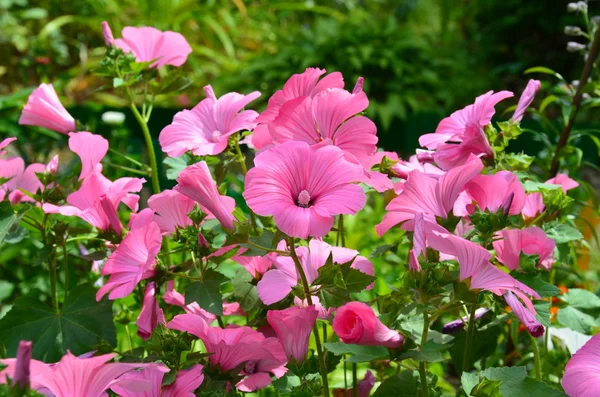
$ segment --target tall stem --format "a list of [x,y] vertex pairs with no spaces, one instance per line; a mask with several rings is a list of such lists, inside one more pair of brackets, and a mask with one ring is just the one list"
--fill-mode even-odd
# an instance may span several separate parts
[[67,239],[63,240],[62,249],[64,258],[62,259],[64,260],[63,264],[64,268],[65,288],[64,299],[67,300],[69,288],[69,276],[68,257],[66,240]]
[[153,190],[156,195],[161,192],[160,188],[158,171],[157,162],[151,135],[147,123],[140,113],[135,105],[132,100],[130,104],[130,108],[132,111],[142,130],[144,137],[150,163],[152,184]]
[[464,354],[463,361],[463,371],[469,371],[470,367],[471,354],[472,344],[475,328],[475,314],[477,306],[476,304],[472,304],[470,315],[468,322],[467,337]]
[[597,29],[585,64],[572,102],[573,106],[569,115],[568,121],[563,130],[560,137],[551,163],[550,176],[553,177],[557,174],[559,167],[559,156],[562,149],[567,143],[576,117],[580,109],[584,89],[592,71],[594,63],[600,51],[600,29]]
[[[419,362],[419,369],[422,391],[422,397],[429,397],[429,392],[427,378],[427,362],[423,360]],[[427,341],[430,321],[427,309],[423,313],[423,318],[424,322],[420,348],[422,352],[424,345]]]
[[[245,159],[243,155],[239,144],[239,140],[235,138],[235,148],[238,159],[244,178],[244,185],[245,183],[245,177],[248,171],[245,163]],[[256,220],[253,212],[249,207],[249,215],[252,229],[256,231]]]
[[[329,397],[328,374],[322,347],[320,337],[316,323],[313,326],[313,330],[320,368],[324,390],[324,396]],[[294,238],[290,238],[288,242],[290,249],[290,253],[297,271],[300,276],[304,290],[304,294],[307,300],[308,305],[312,305],[313,303],[310,290],[310,286],[308,282],[304,271],[297,255],[295,248],[295,243]]]
[[540,381],[542,380],[541,373],[541,369],[540,354],[537,339],[532,336],[531,337],[534,356],[535,368],[536,380]]

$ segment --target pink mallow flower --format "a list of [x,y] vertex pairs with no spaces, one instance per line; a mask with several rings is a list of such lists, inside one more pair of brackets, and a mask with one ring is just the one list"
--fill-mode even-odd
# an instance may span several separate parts
[[[30,360],[30,378],[32,390],[42,392],[46,395],[57,397],[72,397],[76,396],[95,397],[106,397],[106,390],[121,382],[123,386],[132,391],[145,391],[151,388],[150,383],[145,381],[137,382],[129,382],[122,380],[120,376],[134,369],[147,367],[149,364],[133,363],[105,363],[116,356],[116,354],[108,354],[95,357],[79,358],[69,352],[56,364],[47,364],[37,360]],[[6,383],[6,377],[15,378],[16,359],[2,359],[1,363],[8,367],[0,372],[0,384]]]
[[333,224],[335,215],[344,214],[354,214],[365,206],[366,196],[360,186],[352,183],[361,179],[363,172],[362,168],[345,160],[343,151],[335,146],[327,146],[314,149],[304,142],[289,141],[258,154],[254,161],[256,166],[246,174],[246,188],[243,195],[252,211],[261,216],[273,215],[276,226],[289,236],[302,238],[313,237],[323,237],[329,232]]
[[530,79],[518,102],[517,107],[512,117],[515,122],[520,122],[522,119],[525,112],[534,100],[535,96],[541,87],[541,84],[539,80]]
[[76,125],[75,120],[67,111],[61,103],[52,85],[53,84],[42,84],[31,93],[18,121],[19,125],[29,125],[38,126],[65,134],[76,130]]
[[511,309],[513,313],[526,328],[531,335],[536,338],[542,336],[544,333],[544,327],[537,320],[534,313],[533,313],[523,306],[523,305],[517,298],[513,292],[509,291],[504,294],[504,299]]
[[34,194],[39,190],[43,190],[43,186],[37,177],[36,173],[43,173],[46,169],[46,165],[38,163],[31,164],[25,168],[25,164],[22,158],[18,157],[9,157],[0,160],[0,178],[3,178],[7,181],[0,185],[0,201],[4,199],[8,194],[8,199],[13,205],[22,202],[33,202],[34,200],[22,192],[20,189]]
[[236,254],[230,258],[236,262],[243,266],[255,279],[260,279],[262,275],[272,268],[273,264],[272,259],[276,257],[276,254],[272,253],[268,254],[264,256],[246,256],[242,255],[248,250],[245,248],[240,248]]
[[108,151],[109,147],[109,142],[104,138],[102,136],[93,134],[89,132],[83,131],[84,132],[69,133],[69,146],[70,150],[77,154],[81,158],[82,167],[79,180],[82,180],[89,175],[97,171],[101,172],[102,168],[100,163]]
[[160,193],[153,195],[148,199],[148,205],[155,213],[154,220],[158,225],[163,234],[168,235],[175,233],[177,227],[184,228],[193,225],[192,221],[188,216],[196,204],[194,200],[174,190],[165,190]]
[[462,142],[467,128],[470,124],[474,124],[482,128],[489,124],[495,112],[495,105],[505,99],[513,96],[513,93],[508,91],[501,91],[497,93],[490,91],[476,98],[475,103],[453,113],[448,117],[442,120],[437,127],[435,133],[427,134],[422,135],[419,139],[420,145],[434,151],[440,144],[450,141],[453,142]]
[[162,385],[164,374],[171,371],[162,364],[151,364],[141,371],[131,371],[118,378],[123,382],[133,383],[146,382],[151,384],[151,389],[143,392],[136,392],[129,390],[121,384],[117,384],[111,387],[111,390],[122,397],[190,397],[195,396],[194,392],[202,383],[204,379],[203,365],[197,364],[188,369],[178,371],[175,380],[167,386]]
[[600,388],[600,367],[598,364],[600,361],[600,334],[596,334],[582,347],[574,354],[566,365],[564,374],[561,383],[566,393],[571,397],[596,397]]
[[[381,223],[376,226],[376,230],[379,236],[385,234],[389,229],[397,224],[413,220],[416,213],[421,213],[429,217],[438,217],[446,219],[452,210],[457,199],[467,183],[480,173],[483,168],[483,164],[479,158],[471,156],[469,161],[463,165],[454,168],[438,178],[427,175],[416,169],[410,173],[401,193],[386,206],[387,211]],[[410,224],[407,229],[411,229]]]
[[314,305],[306,307],[291,307],[284,310],[269,310],[267,313],[267,320],[276,333],[279,340],[283,347],[287,356],[288,360],[294,359],[299,364],[303,362],[308,352],[308,345],[312,329],[316,321],[318,313]]
[[482,211],[496,212],[501,209],[508,215],[515,215],[520,214],[526,202],[526,195],[523,187],[515,174],[508,171],[500,171],[492,175],[478,175],[465,185],[465,189],[468,199],[462,203],[467,205],[463,208],[459,205],[454,206],[454,214],[460,216],[468,215],[474,212],[475,208],[469,201],[473,200]]
[[265,387],[271,384],[271,373],[277,378],[281,378],[287,371],[286,365],[287,361],[286,353],[279,340],[270,336],[263,341],[263,348],[267,349],[272,354],[273,358],[253,360],[247,362],[239,375],[246,376],[236,384],[236,388],[240,391],[245,392],[252,392]]
[[[527,193],[525,205],[522,211],[522,216],[526,219],[533,219],[542,213],[545,208],[542,195],[540,192]],[[570,190],[580,186],[577,182],[565,174],[558,174],[545,182],[547,184],[560,185],[565,195]]]
[[59,213],[65,216],[77,216],[97,228],[106,231],[112,228],[117,234],[121,233],[122,226],[117,214],[117,208],[121,202],[128,206],[131,210],[136,211],[138,207],[139,196],[132,194],[140,191],[145,180],[141,178],[120,178],[113,182],[109,180],[100,173],[96,171],[87,176],[83,181],[78,191],[71,193],[66,200],[68,205],[58,206],[51,204],[44,204],[42,208],[47,213]]
[[382,323],[377,317],[371,307],[361,302],[354,301],[345,304],[336,310],[332,326],[333,330],[343,343],[371,346],[383,346],[391,348],[400,348],[404,342],[404,336],[398,332],[390,329]]
[[333,72],[320,79],[321,76],[326,73],[326,69],[308,68],[302,73],[293,75],[287,80],[282,89],[275,92],[271,97],[268,102],[267,108],[261,113],[255,121],[258,123],[250,139],[251,145],[257,149],[261,149],[266,146],[272,144],[273,139],[270,134],[269,129],[269,124],[278,117],[282,106],[291,101],[298,98],[309,97],[311,98],[327,89],[336,88],[340,89],[344,87],[344,83],[343,78],[340,72]]
[[224,151],[227,147],[229,137],[235,133],[244,130],[252,130],[256,125],[255,120],[259,113],[252,110],[241,110],[247,105],[261,95],[258,91],[245,95],[233,92],[226,94],[219,98],[214,95],[213,88],[209,85],[204,87],[207,97],[191,110],[182,110],[175,115],[172,123],[165,127],[160,133],[159,140],[162,150],[171,157],[179,156],[188,151],[192,151],[194,155],[215,155]]
[[537,227],[529,227],[524,229],[513,229],[500,231],[496,236],[500,238],[493,242],[493,246],[496,251],[496,256],[499,261],[511,270],[515,270],[519,268],[520,264],[520,253],[527,255],[539,255],[538,266],[549,271],[554,261],[553,256],[553,252],[556,245],[555,241],[548,237],[544,231]]
[[162,238],[158,225],[152,221],[154,214],[151,209],[145,209],[135,216],[131,224],[130,230],[114,252],[110,255],[102,269],[102,276],[110,275],[108,281],[99,290],[96,295],[98,302],[110,290],[109,299],[123,298],[129,295],[141,280],[152,277],[155,272],[153,267],[156,263],[156,257],[161,248]]
[[340,148],[349,156],[348,160],[362,164],[366,164],[375,153],[378,139],[376,134],[377,130],[375,124],[368,118],[359,114],[368,107],[369,101],[366,95],[362,90],[362,77],[352,93],[340,88],[330,88],[319,93],[314,96],[302,96],[287,102],[280,107],[278,116],[269,125],[269,130],[275,144],[279,144],[289,141],[303,141],[311,145],[331,144]]
[[[295,249],[309,285],[317,278],[319,268],[323,267],[331,254],[334,263],[342,264],[354,260],[351,267],[366,274],[374,275],[374,271],[373,264],[365,258],[359,255],[358,251],[342,247],[334,247],[325,242],[314,239],[309,242],[309,247],[302,246]],[[284,299],[298,283],[299,279],[293,260],[290,256],[278,256],[273,258],[275,268],[266,272],[258,283],[257,288],[259,297],[267,306]]]
[[158,303],[156,296],[156,283],[153,281],[146,284],[141,310],[136,321],[138,328],[138,336],[145,340],[149,339],[153,331],[159,324],[166,325],[164,314]]
[[203,319],[209,324],[216,320],[216,316],[213,314],[201,308],[197,302],[192,302],[186,305],[185,300],[185,296],[175,290],[174,280],[167,281],[167,286],[166,291],[163,295],[163,300],[168,304],[178,306],[184,309],[187,314],[192,314],[200,316]]
[[192,314],[178,315],[168,323],[168,328],[192,334],[202,340],[209,355],[208,360],[212,368],[218,368],[224,373],[251,363],[249,368],[244,368],[248,374],[254,373],[252,366],[255,362],[263,360],[278,360],[276,352],[272,352],[272,347],[269,341],[264,335],[247,326],[229,326],[223,329],[219,327],[211,327],[199,316]]
[[114,39],[108,23],[104,21],[102,24],[103,32],[107,46],[115,46],[127,53],[133,53],[137,62],[146,62],[155,61],[149,66],[155,68],[159,68],[165,65],[180,66],[186,62],[188,56],[193,50],[186,40],[184,36],[179,33],[168,31],[163,32],[152,27],[125,27],[122,31],[122,39]]
[[220,195],[215,182],[205,161],[201,161],[187,167],[180,173],[174,190],[190,198],[198,203],[203,211],[217,219],[224,228],[233,229],[235,219],[232,214],[235,207],[235,202],[233,198]]
[[493,157],[493,151],[483,130],[479,125],[472,123],[467,126],[460,142],[456,143],[451,142],[439,143],[435,151],[432,155],[434,161],[441,169],[446,170],[462,165],[468,160],[470,155],[474,155],[481,158]]

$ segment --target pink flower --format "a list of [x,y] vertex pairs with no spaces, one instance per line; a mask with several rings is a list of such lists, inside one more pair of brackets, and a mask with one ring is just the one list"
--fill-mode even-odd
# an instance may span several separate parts
[[43,186],[35,174],[45,172],[46,165],[38,163],[30,164],[26,169],[23,159],[19,157],[9,157],[4,159],[0,159],[0,177],[9,180],[0,186],[0,200],[2,200],[7,196],[12,205],[22,202],[32,202],[35,201],[19,190],[21,189],[34,194],[39,190],[43,190]]
[[289,360],[294,359],[299,364],[303,362],[308,352],[308,345],[311,332],[317,318],[318,313],[314,305],[306,307],[291,307],[284,310],[269,310],[267,313],[267,320],[275,331],[279,340],[282,345]]
[[525,205],[522,210],[522,214],[523,218],[528,219],[532,219],[538,216],[544,211],[545,207],[541,193],[537,192],[533,192],[526,195]]
[[136,322],[138,326],[138,330],[137,332],[140,337],[145,340],[149,339],[153,331],[159,324],[166,325],[164,315],[162,310],[159,306],[156,297],[156,284],[154,281],[146,284],[144,296],[142,304],[142,308]]
[[108,151],[109,145],[108,141],[100,135],[96,135],[86,131],[74,133],[74,132],[69,133],[69,148],[80,157],[82,164],[81,173],[79,179],[82,180],[89,175],[96,171],[101,172],[102,168],[100,163]]
[[[307,247],[303,246],[295,248],[308,283],[310,284],[318,277],[318,269],[324,266],[329,256],[331,255],[334,263],[342,264],[350,261],[356,257],[351,267],[369,275],[374,275],[373,265],[366,258],[359,256],[357,251],[341,247],[334,247],[322,241],[312,239]],[[273,263],[276,267],[266,272],[258,283],[257,287],[259,297],[267,306],[283,299],[290,293],[293,287],[297,285],[299,278],[292,258],[288,256],[278,256],[273,258]]]
[[541,87],[541,83],[537,80],[530,79],[518,102],[517,107],[512,117],[512,118],[516,123],[521,121],[526,110],[531,104],[534,100],[535,96]]
[[[42,391],[46,395],[52,395],[56,397],[71,397],[75,396],[98,397],[106,397],[106,390],[121,382],[123,386],[134,391],[141,391],[148,390],[151,385],[147,382],[124,382],[118,377],[130,371],[148,366],[148,364],[132,363],[105,363],[117,355],[109,354],[87,358],[79,358],[68,352],[57,364],[48,364],[35,360],[31,360],[30,370],[31,388],[36,391]],[[0,361],[9,367],[0,372],[0,383],[6,383],[6,376],[14,378],[15,365],[16,359],[5,359]]]
[[236,388],[243,392],[251,392],[265,387],[271,384],[271,373],[277,378],[281,378],[287,371],[285,365],[287,362],[286,354],[280,342],[275,338],[266,338],[263,343],[263,347],[272,354],[273,358],[247,361],[240,375],[246,375],[243,379],[236,384]]
[[109,26],[106,22],[103,22],[103,32],[107,46],[115,46],[127,53],[133,53],[137,62],[146,62],[155,61],[149,66],[155,68],[159,68],[165,65],[180,66],[186,62],[188,56],[192,51],[192,49],[184,37],[179,33],[168,31],[163,32],[152,27],[125,27],[122,31],[122,39],[114,39]]
[[284,85],[282,90],[275,92],[268,102],[267,108],[260,115],[255,121],[259,124],[255,129],[251,139],[252,146],[258,149],[260,149],[272,143],[272,138],[270,134],[268,125],[279,116],[281,107],[288,102],[301,97],[313,97],[327,89],[334,88],[344,88],[344,83],[342,75],[338,72],[334,72],[326,76],[319,81],[319,78],[326,72],[324,69],[312,68],[308,68],[301,74],[293,74]]
[[560,185],[564,193],[566,193],[570,190],[575,188],[579,186],[579,185],[575,180],[571,179],[568,175],[564,174],[557,174],[556,176],[546,181],[545,183],[550,184]]
[[174,190],[190,198],[200,204],[201,209],[208,214],[213,216],[226,228],[233,229],[234,225],[234,218],[232,214],[235,207],[235,201],[231,198],[227,196],[221,196],[218,191],[206,162],[203,161],[189,166],[182,171],[177,179],[177,183]]
[[154,213],[149,209],[144,209],[133,219],[130,230],[116,249],[109,257],[102,269],[102,276],[110,275],[109,279],[105,285],[101,287],[97,293],[96,298],[98,302],[110,290],[109,299],[123,298],[129,295],[141,280],[149,278],[154,275],[153,267],[156,262],[156,257],[161,248],[162,238],[159,227],[152,220]]
[[6,138],[0,142],[0,156],[4,155],[7,152],[1,149],[3,149],[13,142],[17,140],[17,138],[15,137],[8,137],[10,138]]
[[332,227],[335,215],[344,214],[354,214],[364,206],[366,199],[364,192],[358,185],[351,183],[361,179],[363,168],[345,160],[342,150],[333,146],[327,146],[312,150],[307,143],[292,141],[279,145],[261,153],[255,159],[255,167],[249,171],[246,177],[246,188],[243,194],[250,208],[257,214],[263,216],[273,215],[276,225],[289,236],[302,238],[313,237],[321,237],[327,234]]
[[174,190],[165,190],[160,193],[152,196],[148,199],[148,205],[155,213],[154,220],[159,227],[162,233],[168,235],[175,232],[177,227],[184,228],[193,225],[192,221],[188,216],[195,206],[195,201]]
[[400,348],[404,342],[404,336],[396,331],[390,329],[381,323],[371,308],[367,305],[361,302],[354,301],[348,303],[337,309],[332,326],[333,330],[343,343],[371,346],[383,346],[391,348]]
[[44,204],[42,208],[47,213],[59,213],[65,216],[77,216],[97,228],[105,231],[112,228],[119,235],[122,227],[117,215],[117,208],[121,202],[128,206],[131,210],[136,211],[138,207],[139,196],[131,193],[140,191],[145,180],[140,178],[121,178],[112,182],[98,172],[93,172],[84,179],[78,191],[69,195],[66,200],[69,205],[58,206],[51,204]]
[[265,344],[265,337],[260,333],[247,326],[240,327],[234,326],[230,326],[224,329],[217,327],[211,327],[199,316],[192,314],[178,315],[168,323],[168,328],[192,334],[202,340],[205,346],[207,352],[212,354],[207,358],[213,368],[220,368],[222,372],[228,372],[244,363],[251,361],[268,360],[277,359]]
[[571,357],[565,368],[565,371],[561,383],[566,393],[571,397],[595,397],[600,389],[600,368],[598,365],[600,358],[600,333],[593,337]]
[[[377,381],[377,380],[373,373],[368,369],[363,379],[359,383],[357,387],[357,397],[369,397],[372,389]],[[351,395],[351,393],[350,396],[355,397]]]
[[247,95],[243,95],[235,92],[226,94],[217,99],[210,85],[204,87],[207,97],[191,110],[184,110],[176,114],[172,123],[162,130],[159,137],[159,141],[163,151],[172,157],[179,156],[188,151],[192,151],[196,155],[215,155],[224,151],[227,147],[229,137],[235,133],[244,130],[252,130],[256,125],[255,120],[259,113],[252,110],[241,110],[247,105],[261,95],[257,90]]
[[506,302],[509,306],[514,314],[519,320],[527,329],[530,334],[534,337],[539,337],[544,334],[544,327],[536,320],[535,315],[524,307],[523,305],[511,291],[508,291],[504,296]]
[[417,169],[410,173],[401,193],[386,206],[387,211],[381,223],[376,226],[376,231],[380,237],[392,227],[399,223],[414,219],[415,213],[422,213],[429,216],[447,218],[464,186],[484,168],[481,160],[472,155],[470,160],[463,165],[452,169],[437,179],[426,175]]
[[414,170],[418,170],[427,175],[434,178],[438,178],[445,173],[434,165],[433,164],[421,162],[418,158],[418,155],[412,155],[408,161],[400,160],[390,168],[399,178],[406,180],[411,172]]
[[458,143],[439,143],[436,150],[433,154],[433,160],[441,169],[446,170],[462,165],[468,160],[470,155],[475,155],[479,157],[493,157],[493,151],[482,128],[478,125],[473,123],[467,126],[463,135],[462,141]]
[[319,93],[314,96],[303,96],[289,101],[282,105],[279,111],[278,117],[269,123],[269,130],[275,144],[280,144],[291,140],[307,142],[310,146],[315,145],[331,144],[337,146],[350,156],[349,160],[353,157],[361,164],[367,162],[376,152],[377,137],[375,124],[365,116],[358,115],[368,107],[369,102],[365,93],[360,89],[351,93],[341,88],[330,88]]
[[179,306],[179,307],[183,308],[186,313],[200,316],[203,319],[209,324],[216,320],[216,316],[213,314],[202,309],[197,302],[192,302],[186,305],[185,302],[185,296],[182,294],[176,291],[174,286],[175,280],[171,280],[167,282],[167,286],[166,291],[163,296],[163,299],[167,304]]
[[245,256],[242,254],[248,250],[245,248],[240,248],[236,254],[230,258],[241,265],[251,274],[253,278],[257,279],[261,278],[263,274],[267,272],[274,265],[271,259],[276,255],[272,254],[269,254],[263,257],[259,256]]
[[554,261],[553,256],[553,252],[556,244],[553,240],[549,238],[543,230],[537,227],[530,227],[523,229],[519,229],[503,230],[498,233],[499,240],[493,241],[493,246],[496,251],[498,261],[511,270],[517,270],[520,266],[520,253],[522,252],[527,255],[539,255],[538,266],[548,270]]
[[246,314],[243,310],[238,302],[225,302],[224,300],[223,305],[223,316],[246,316]]
[[[492,175],[478,175],[465,185],[465,190],[467,195],[474,200],[481,210],[495,213],[499,210],[505,208],[507,215],[516,215],[521,213],[526,201],[526,197],[524,189],[515,174],[508,171],[500,171]],[[461,216],[473,213],[475,209],[472,204],[468,204],[465,209],[460,209],[456,206],[454,213]]]
[[[111,387],[111,390],[123,397],[191,397],[195,396],[194,392],[202,383],[204,379],[203,365],[197,364],[186,370],[182,370],[178,371],[174,382],[166,386],[162,386],[164,374],[170,370],[162,364],[151,364],[141,371],[131,371],[118,378],[123,384],[117,384]],[[122,386],[125,382],[133,384],[141,382],[146,382],[152,385],[152,388],[143,392],[133,392]]]
[[42,84],[35,89],[29,97],[27,102],[19,119],[19,125],[29,125],[38,126],[65,134],[76,129],[75,119],[70,115],[60,102],[52,84]]
[[32,351],[32,341],[20,341],[19,344],[15,365],[15,369],[13,381],[13,384],[18,386],[20,389],[24,389],[28,387],[30,383],[30,366]]
[[492,90],[476,98],[475,103],[453,113],[448,117],[442,120],[436,129],[435,133],[422,135],[419,139],[420,145],[432,150],[436,149],[439,144],[450,141],[455,142],[462,142],[468,125],[473,124],[483,127],[490,123],[495,111],[495,105],[505,99],[513,96],[513,93],[506,91],[501,91],[494,94]]

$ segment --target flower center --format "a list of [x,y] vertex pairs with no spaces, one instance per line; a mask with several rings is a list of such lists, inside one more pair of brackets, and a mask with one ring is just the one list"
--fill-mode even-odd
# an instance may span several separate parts
[[299,194],[297,200],[297,204],[298,206],[303,208],[307,208],[310,206],[310,202],[311,198],[309,193],[305,190],[302,190]]
[[212,138],[213,142],[217,142],[220,138],[222,134],[220,131],[213,131],[212,134]]
[[254,373],[255,371],[256,362],[254,361],[248,361],[245,366],[244,371],[249,375]]

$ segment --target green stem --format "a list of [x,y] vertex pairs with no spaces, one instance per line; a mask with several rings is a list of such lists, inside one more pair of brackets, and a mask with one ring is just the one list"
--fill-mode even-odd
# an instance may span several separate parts
[[104,162],[103,164],[113,168],[118,169],[142,176],[150,176],[149,172],[145,171],[139,170],[132,168],[108,162]]
[[285,256],[290,256],[290,253],[286,251],[275,250],[273,249],[262,246],[261,246],[250,241],[248,241],[244,243],[260,250],[264,250],[264,251],[277,253],[278,255]]
[[[328,381],[328,374],[327,370],[319,333],[316,323],[314,324],[313,330],[320,368],[324,390],[324,396],[329,397],[330,395]],[[295,248],[295,243],[294,238],[291,238],[287,241],[290,248],[290,253],[297,271],[300,276],[308,305],[313,305],[310,289],[310,286],[308,282],[304,271],[297,255]]]
[[341,241],[341,246],[345,246],[345,242],[344,225],[343,221],[344,219],[342,214],[338,215],[338,232],[336,240],[336,244],[339,244]]
[[50,271],[50,276],[51,290],[53,306],[56,313],[59,313],[59,308],[57,292],[57,267],[56,263],[55,252],[51,252],[50,255],[49,265]]
[[[242,153],[241,148],[239,144],[239,139],[235,138],[234,139],[235,145],[234,145],[239,163],[242,171],[242,175],[244,176],[244,185],[245,183],[245,177],[248,171],[245,161],[245,159]],[[255,216],[252,210],[249,207],[249,215],[252,229],[256,231],[256,221]]]
[[532,340],[532,344],[534,356],[535,368],[536,380],[540,381],[542,380],[541,371],[541,365],[539,347],[537,341],[537,339],[530,335],[530,336]]
[[65,289],[64,298],[66,303],[66,301],[68,296],[69,286],[69,275],[68,256],[67,249],[66,240],[63,240],[62,248],[63,250],[64,261],[63,265],[64,267]]
[[130,351],[133,351],[133,344],[131,334],[129,328],[129,324],[125,324],[126,335],[127,335],[128,340],[130,348]]
[[[429,397],[429,392],[427,378],[427,362],[423,360],[419,362],[419,369],[422,391],[422,397]],[[422,351],[424,346],[427,341],[430,321],[427,309],[423,313],[423,321],[424,319],[423,330],[421,340],[420,350]]]
[[352,363],[352,369],[353,387],[353,391],[352,395],[353,397],[358,396],[358,388],[357,369],[357,365],[356,363]]
[[343,360],[344,378],[344,396],[347,397],[348,397],[348,387],[347,374],[347,370],[346,355],[343,355]]
[[139,124],[142,130],[144,137],[150,163],[152,184],[154,193],[157,194],[161,192],[159,181],[157,162],[151,135],[147,123],[138,110],[133,101],[131,101],[130,108]]
[[463,371],[468,371],[470,368],[470,364],[472,344],[475,328],[475,314],[477,306],[476,304],[472,304],[468,325],[467,336],[464,354],[463,361]]
[[110,148],[109,147],[109,152],[125,159],[129,161],[135,165],[142,167],[145,167],[145,165],[133,158],[129,156],[123,154],[117,150]]

